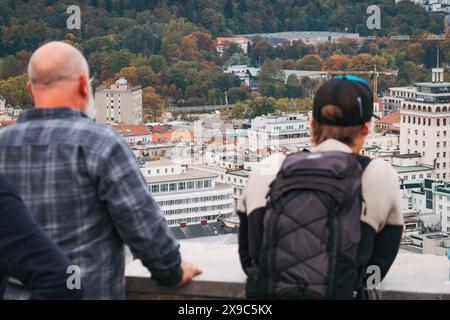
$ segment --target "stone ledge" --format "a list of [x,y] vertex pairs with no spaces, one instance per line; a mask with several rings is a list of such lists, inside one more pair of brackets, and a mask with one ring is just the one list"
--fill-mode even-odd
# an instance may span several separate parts
[[[127,298],[135,300],[148,299],[179,299],[183,300],[208,299],[245,299],[245,274],[242,272],[237,251],[237,244],[209,244],[190,242],[182,242],[181,247],[182,256],[188,261],[203,269],[203,273],[187,286],[182,288],[165,288],[159,286],[149,278],[150,274],[139,261],[134,261],[127,265],[126,271],[127,279]],[[416,254],[405,251],[401,251],[381,286],[382,290],[377,290],[377,295],[371,292],[371,299],[392,300],[450,300],[449,263],[446,257]]]

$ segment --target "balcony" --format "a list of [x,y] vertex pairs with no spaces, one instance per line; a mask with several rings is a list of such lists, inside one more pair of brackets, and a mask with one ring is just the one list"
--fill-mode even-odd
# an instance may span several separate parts
[[[181,299],[185,300],[202,299],[245,299],[245,275],[241,269],[236,244],[227,244],[201,243],[193,239],[181,242],[181,251],[184,258],[202,269],[204,273],[186,287],[177,289],[161,288],[149,278],[149,274],[139,261],[134,261],[128,264],[126,269],[127,283],[127,298],[135,300],[148,299]],[[378,299],[387,300],[415,300],[419,299],[436,300],[450,299],[449,262],[447,258],[442,256],[422,255],[401,250],[388,275],[381,285],[381,290],[377,290]],[[371,295],[374,300],[376,296],[372,291]]]

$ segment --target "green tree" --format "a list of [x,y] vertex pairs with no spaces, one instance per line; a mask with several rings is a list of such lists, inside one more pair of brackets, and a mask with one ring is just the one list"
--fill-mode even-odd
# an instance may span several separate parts
[[245,65],[247,66],[251,64],[251,62],[250,58],[246,55],[242,53],[234,53],[230,58],[229,57],[225,63],[225,66],[241,65]]
[[270,97],[258,97],[250,103],[249,106],[251,110],[251,117],[254,118],[258,116],[270,114],[276,111],[276,101],[274,98]]

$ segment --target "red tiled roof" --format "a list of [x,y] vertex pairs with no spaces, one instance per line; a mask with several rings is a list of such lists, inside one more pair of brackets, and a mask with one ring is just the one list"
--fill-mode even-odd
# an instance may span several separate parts
[[136,125],[128,124],[115,124],[111,126],[125,137],[132,136],[136,136],[151,135],[151,131],[143,124]]
[[249,42],[249,39],[244,37],[217,37],[216,41],[217,43],[217,45],[222,45],[227,43],[240,42]]
[[400,113],[399,111],[395,111],[383,117],[376,122],[378,123],[387,124],[391,124],[399,123],[400,121]]
[[152,133],[164,133],[172,129],[172,126],[170,125],[154,125],[156,126],[151,126],[150,129]]
[[16,120],[1,120],[0,123],[0,127],[10,125],[12,125],[16,123]]

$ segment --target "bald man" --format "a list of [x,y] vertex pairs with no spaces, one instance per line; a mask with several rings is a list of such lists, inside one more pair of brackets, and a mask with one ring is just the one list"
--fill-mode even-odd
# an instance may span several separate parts
[[[29,76],[28,89],[35,105],[34,109],[24,111],[20,116],[16,125],[0,130],[0,171],[16,187],[38,221],[69,257],[81,270],[81,285],[86,299],[125,299],[125,284],[124,269],[125,263],[124,244],[128,245],[133,253],[150,271],[154,279],[164,286],[184,285],[201,271],[187,263],[181,261],[178,245],[157,205],[150,194],[135,157],[125,141],[112,129],[93,123],[93,100],[88,65],[82,54],[72,46],[61,42],[51,42],[38,49],[31,58],[28,71]],[[12,280],[6,291],[6,299],[27,298],[27,292]]]

